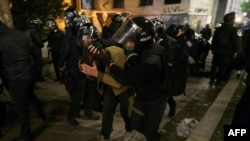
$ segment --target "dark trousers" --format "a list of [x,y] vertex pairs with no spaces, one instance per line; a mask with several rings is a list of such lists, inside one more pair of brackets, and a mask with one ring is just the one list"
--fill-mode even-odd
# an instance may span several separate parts
[[134,107],[139,110],[145,114],[145,116],[143,116],[139,114],[134,111],[132,112],[131,119],[132,127],[133,129],[138,131],[146,136],[147,140],[148,141],[159,141],[160,137],[160,136],[158,133],[159,126],[163,115],[165,110],[166,104],[167,99],[166,96],[162,96],[157,99],[147,102],[141,100],[137,98],[135,100]]
[[70,75],[68,76],[67,77],[67,82],[66,86],[71,98],[71,101],[69,107],[68,114],[68,118],[75,118],[78,113],[80,109],[80,105],[83,99],[84,95],[85,87],[86,87],[85,82],[86,80],[87,79],[74,77]]
[[43,79],[42,70],[42,57],[41,48],[36,47],[32,47],[32,55],[34,68],[36,81],[37,80],[39,80]]
[[228,67],[230,63],[230,57],[231,59],[230,55],[227,55],[215,53],[212,60],[212,64],[210,77],[210,81],[215,81],[213,80],[217,79],[217,82],[223,81],[227,81],[229,78],[228,74],[226,74],[227,72]]
[[56,76],[56,79],[59,80],[61,79],[61,76],[59,68],[59,54],[56,54],[52,52],[52,56],[51,54],[52,58],[52,61],[54,68]]
[[168,104],[170,108],[171,109],[175,108],[176,104],[175,100],[174,100],[173,96],[169,96],[168,99]]
[[67,89],[69,92],[71,99],[71,100],[68,112],[68,118],[75,118],[78,113],[80,109],[80,105],[82,101],[84,104],[84,114],[92,114],[92,109],[93,111],[92,104],[92,99],[91,93],[88,93],[89,87],[87,78],[83,78],[79,76],[80,77],[69,75],[67,77],[67,83],[65,84]]
[[132,130],[131,128],[130,119],[128,116],[128,100],[129,96],[133,91],[130,89],[129,89],[117,96],[115,96],[113,92],[111,87],[107,87],[104,94],[103,114],[102,121],[102,128],[101,133],[105,138],[109,138],[110,135],[113,129],[112,130],[113,123],[113,119],[116,107],[119,102],[120,106],[120,112],[125,124],[126,131],[130,131]]
[[206,64],[206,59],[208,55],[209,51],[211,47],[209,46],[211,46],[208,42],[207,40],[207,42],[202,48],[201,50],[202,54],[201,52],[200,57],[201,64],[200,65],[202,66],[200,66],[204,71]]
[[37,113],[43,113],[43,109],[41,104],[39,100],[34,94],[33,89],[34,85],[34,81],[32,80],[28,80],[10,80],[8,81],[9,91],[12,97],[17,113],[20,122],[21,128],[21,135],[28,134],[30,133],[30,119],[28,109],[29,104],[30,102],[35,109],[36,109]]
[[86,85],[86,89],[85,93],[86,93],[85,97],[83,98],[84,104],[84,109],[86,110],[91,109],[91,111],[89,111],[90,115],[92,111],[92,109],[97,111],[101,111],[102,109],[102,96],[98,93],[97,88],[97,81],[95,80],[87,80]]

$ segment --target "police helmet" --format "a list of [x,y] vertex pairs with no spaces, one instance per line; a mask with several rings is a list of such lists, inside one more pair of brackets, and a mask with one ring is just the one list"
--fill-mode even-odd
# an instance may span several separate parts
[[115,23],[122,24],[123,18],[124,17],[119,14],[115,14],[112,18],[112,22]]
[[64,18],[67,20],[69,21],[67,22],[73,22],[75,18],[79,16],[79,14],[77,10],[78,9],[73,8],[75,7],[70,7],[68,8],[67,8],[64,14]]
[[78,16],[75,22],[75,25],[74,25],[77,32],[78,32],[83,25],[87,23],[90,23],[90,21],[86,15],[81,15],[79,18]]
[[77,36],[78,45],[82,46],[83,42],[82,44],[82,37],[85,35],[89,36],[93,39],[91,40],[96,40],[98,37],[98,32],[96,27],[91,23],[86,23],[82,25],[79,30]]
[[80,28],[78,32],[78,36],[81,36],[86,35],[90,36],[95,39],[98,38],[98,32],[96,27],[91,23],[86,23],[84,24],[80,27]]
[[155,30],[155,31],[160,32],[160,31],[165,32],[167,28],[166,27],[165,23],[161,20],[154,18],[156,19],[153,19],[151,20],[154,26]]
[[49,19],[46,23],[46,25],[50,31],[57,29],[57,25],[55,21],[53,20],[55,19]]
[[34,19],[32,19],[28,21],[28,24],[30,28],[38,28],[44,23],[38,18]]
[[140,50],[146,47],[151,47],[154,42],[154,34],[155,34],[154,30],[154,26],[152,22],[148,19],[144,17],[140,16],[139,17],[135,17],[131,19],[129,17],[126,22],[125,21],[113,36],[112,38],[117,42],[121,44],[124,44],[128,37],[134,36],[136,39],[136,44],[137,42],[136,48],[140,49]]

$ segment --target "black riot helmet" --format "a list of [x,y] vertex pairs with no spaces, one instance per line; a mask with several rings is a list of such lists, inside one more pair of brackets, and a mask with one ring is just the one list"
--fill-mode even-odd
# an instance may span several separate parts
[[34,29],[38,29],[42,26],[43,22],[38,18],[34,19],[32,19],[28,21],[29,28]]
[[166,30],[166,26],[164,22],[163,21],[156,18],[151,20],[154,26],[155,30],[155,31],[160,32],[165,32]]
[[54,19],[49,19],[46,23],[46,25],[50,31],[52,31],[58,28],[56,23]]
[[78,32],[83,25],[87,23],[91,23],[87,16],[86,15],[82,15],[79,17],[77,17],[76,21],[75,19],[75,24],[74,24],[76,32]]
[[76,17],[79,17],[79,13],[78,13],[77,9],[74,8],[74,7],[71,7],[67,8],[64,14],[64,18],[68,21],[66,22],[70,22],[69,23],[74,21]]
[[91,23],[86,23],[82,25],[79,30],[77,35],[78,45],[82,45],[82,37],[85,35],[89,36],[93,39],[91,40],[96,40],[98,37],[98,31],[96,27]]
[[86,35],[90,36],[94,39],[98,38],[98,32],[96,27],[91,23],[85,23],[85,24],[81,26],[78,32],[78,36],[81,36]]
[[119,14],[115,14],[112,18],[112,21],[113,23],[122,24],[123,18],[124,17]]
[[154,26],[152,22],[148,19],[144,18],[146,17],[138,16],[140,17],[135,17],[131,19],[129,17],[126,22],[125,21],[113,36],[112,38],[117,42],[124,45],[124,44],[127,39],[127,38],[132,36],[135,37],[136,42],[137,44],[135,48],[135,49],[140,50],[142,50],[148,47],[152,47],[152,44],[154,44],[154,34],[155,34],[154,30]]

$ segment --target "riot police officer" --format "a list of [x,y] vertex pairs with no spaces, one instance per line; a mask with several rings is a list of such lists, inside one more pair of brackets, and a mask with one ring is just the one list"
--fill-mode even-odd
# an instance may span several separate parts
[[[81,48],[82,52],[82,56],[81,61],[90,64],[92,64],[92,60],[93,62],[96,58],[95,56],[88,51],[87,47],[92,44],[97,44],[102,41],[99,37],[98,34],[97,28],[91,23],[86,23],[79,26],[79,30],[77,35],[78,43]],[[100,117],[92,113],[92,109],[98,111],[102,110],[102,97],[98,94],[97,89],[97,80],[87,76],[87,78],[85,82],[85,87],[83,100],[84,106],[85,115],[84,115],[83,119],[87,120],[90,119],[97,119]],[[77,25],[81,24],[82,23],[77,23]]]
[[[163,21],[157,19],[153,19],[152,21],[154,25],[155,29],[155,39],[157,44],[166,48],[170,48],[168,43],[169,37],[167,37],[166,32],[166,26]],[[174,96],[169,96],[168,101],[169,106],[170,108],[169,113],[169,117],[173,117],[175,115],[176,107],[176,103],[173,97]]]
[[39,18],[30,20],[29,21],[28,39],[30,39],[31,48],[32,52],[33,61],[35,72],[36,81],[43,81],[45,80],[42,74],[42,54],[41,49],[44,45],[41,36],[40,31],[42,23],[42,22]]
[[[81,73],[78,67],[78,62],[82,57],[82,48],[78,45],[77,44],[77,33],[78,29],[82,23],[83,22],[84,23],[89,22],[88,18],[84,15],[83,16],[79,16],[78,12],[75,8],[71,7],[69,7],[65,12],[65,18],[67,23],[66,28],[66,34],[64,40],[64,44],[62,50],[62,54],[60,57],[59,65],[61,69],[61,70],[66,71],[67,74],[65,84],[67,90],[68,90],[71,97],[71,100],[68,112],[67,119],[71,125],[75,126],[79,124],[76,118],[80,108],[80,103],[81,103],[84,96],[85,90],[85,84],[87,79],[85,75]],[[85,114],[92,114],[88,116],[90,120],[95,120],[99,119],[99,117],[93,114],[91,109],[89,109],[88,113],[85,109]]]
[[111,21],[112,19],[112,22],[106,30],[106,27],[104,28],[105,30],[103,30],[103,38],[106,39],[111,38],[113,35],[121,25],[123,21],[123,16],[120,15],[120,14],[116,14],[112,17]]
[[151,20],[154,25],[155,31],[155,39],[157,44],[161,46],[165,46],[166,41],[167,43],[166,38],[166,32],[165,34],[166,30],[166,26],[163,21],[160,20],[156,18]]
[[48,39],[47,37],[48,43],[48,48],[51,53],[52,61],[53,63],[56,76],[56,77],[55,81],[59,81],[61,80],[61,76],[59,68],[59,58],[60,52],[62,45],[64,35],[62,31],[59,30],[57,25],[53,18],[49,20],[46,23],[47,27],[48,25],[49,32]]

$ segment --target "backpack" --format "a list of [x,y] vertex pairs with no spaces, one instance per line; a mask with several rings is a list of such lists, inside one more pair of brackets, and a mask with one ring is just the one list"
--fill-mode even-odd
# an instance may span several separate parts
[[188,56],[187,49],[186,49],[182,46],[180,42],[179,42],[173,38],[168,36],[167,45],[164,47],[155,47],[158,48],[164,48],[162,49],[156,49],[156,51],[151,52],[160,56],[162,67],[162,83],[162,88],[165,93],[169,96],[178,96],[182,94],[185,94],[186,84],[188,76]]

